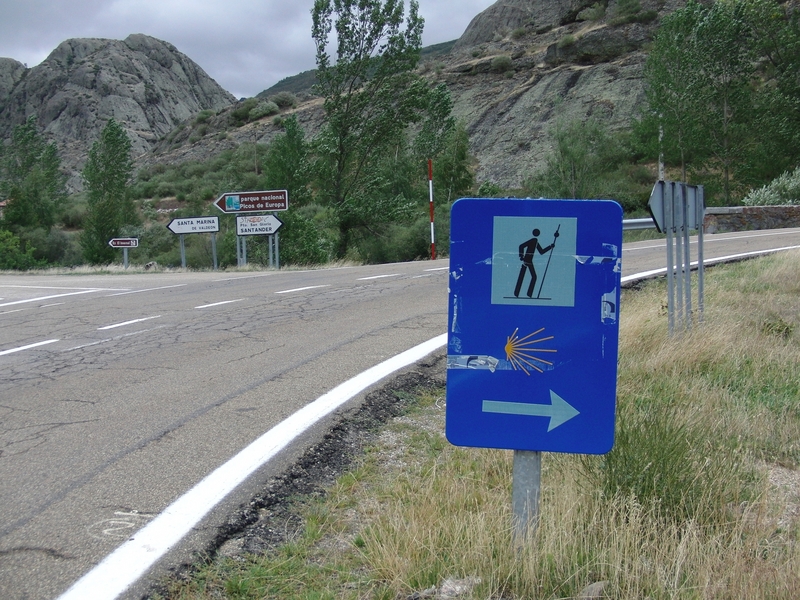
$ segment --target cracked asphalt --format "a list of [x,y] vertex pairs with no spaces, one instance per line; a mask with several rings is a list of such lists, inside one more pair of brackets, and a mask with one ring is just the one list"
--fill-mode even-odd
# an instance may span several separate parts
[[[335,386],[383,360],[442,333],[446,327],[447,261],[299,272],[209,273],[85,276],[0,275],[0,353],[23,348],[0,356],[0,597],[7,599],[47,599],[56,597],[135,531],[206,475],[268,429]],[[246,484],[202,524],[165,563],[177,563],[215,531],[232,507],[250,498],[254,490]],[[321,432],[315,432],[258,475],[261,481],[278,474]]]
[[[279,422],[339,384],[390,357],[446,331],[448,261],[437,261],[309,271],[177,273],[103,275],[0,275],[0,599],[48,600],[58,595],[206,475]],[[133,587],[125,597],[138,598],[157,575],[182,563],[218,536],[230,516],[262,492],[264,483],[280,476],[326,432],[327,421],[306,434],[229,496],[175,548],[146,580]],[[800,229],[707,236],[706,257],[800,244]],[[664,266],[664,242],[651,241],[628,245],[623,250],[623,275]],[[340,419],[350,407],[331,417]]]

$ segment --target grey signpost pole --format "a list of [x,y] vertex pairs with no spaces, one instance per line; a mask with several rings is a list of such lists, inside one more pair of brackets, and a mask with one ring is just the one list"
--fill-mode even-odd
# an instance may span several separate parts
[[663,205],[664,217],[664,229],[666,230],[667,242],[667,268],[668,290],[668,327],[670,335],[673,335],[675,322],[674,315],[675,308],[674,279],[673,229],[674,227],[674,216],[672,198],[672,183],[662,182],[664,193]]
[[685,264],[684,268],[685,288],[685,328],[690,330],[692,323],[692,301],[691,278],[691,270],[690,247],[689,230],[694,221],[694,214],[690,219],[687,191],[687,184],[681,184],[681,198],[683,217],[683,232],[685,251]]
[[704,225],[704,215],[705,211],[704,196],[704,188],[700,185],[695,191],[695,203],[696,217],[698,225],[698,302],[699,322],[703,323],[704,314]]
[[279,246],[279,233],[276,232],[274,235],[275,253],[275,268],[280,269]]
[[185,234],[180,234],[179,237],[182,268],[186,269],[186,261],[185,238]]
[[217,245],[216,247],[216,234],[215,232],[211,234],[212,255],[213,259],[213,268],[215,271],[218,270]]
[[273,246],[273,241],[274,235],[267,235],[268,247],[268,261],[269,267],[274,267]]
[[542,453],[537,451],[530,451],[514,450],[512,476],[512,495],[513,533],[515,548],[520,549],[524,544],[526,539],[535,532],[538,525],[541,490],[541,459]]

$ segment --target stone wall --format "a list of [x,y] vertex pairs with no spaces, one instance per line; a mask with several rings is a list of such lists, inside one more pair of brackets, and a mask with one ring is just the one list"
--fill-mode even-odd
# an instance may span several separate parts
[[722,233],[738,231],[800,227],[800,206],[780,206],[726,207],[710,207],[706,209],[704,220],[704,233]]

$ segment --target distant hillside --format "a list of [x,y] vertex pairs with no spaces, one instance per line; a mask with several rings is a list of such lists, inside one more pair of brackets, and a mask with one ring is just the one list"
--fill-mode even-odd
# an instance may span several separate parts
[[135,154],[147,153],[158,140],[193,115],[204,109],[219,110],[232,105],[235,99],[212,79],[195,63],[170,44],[145,35],[137,34],[127,37],[124,41],[103,39],[74,39],[63,42],[41,64],[29,69],[11,59],[0,59],[0,139],[8,137],[14,127],[32,115],[36,115],[48,138],[56,142],[64,165],[72,174],[69,186],[74,190],[81,186],[77,175],[91,146],[109,118],[113,117],[125,127],[131,139]]
[[[312,69],[283,79],[271,87],[259,93],[257,97],[266,99],[280,92],[288,92],[298,95],[309,94],[313,93],[313,86],[316,81],[316,70]],[[420,61],[429,61],[448,54],[456,44],[457,40],[453,40],[448,42],[432,45],[421,49]]]
[[[663,16],[686,4],[684,0],[641,0],[637,3],[593,2],[586,0],[500,0],[475,17],[459,40],[426,49],[418,71],[433,84],[446,83],[452,95],[455,115],[465,124],[470,140],[470,148],[477,161],[477,181],[490,181],[505,188],[516,188],[537,169],[541,168],[552,147],[552,128],[558,119],[583,121],[592,116],[612,130],[627,128],[645,102],[642,70],[646,59],[646,49]],[[158,155],[142,157],[148,163],[200,160],[243,143],[267,143],[281,131],[280,119],[270,116],[231,126],[232,119],[224,114],[244,108],[242,103],[201,125],[190,124],[157,148]],[[321,99],[310,95],[313,70],[283,81],[258,95],[264,99],[285,90],[297,96],[297,105],[278,116],[295,113],[308,136],[316,134],[323,120]]]

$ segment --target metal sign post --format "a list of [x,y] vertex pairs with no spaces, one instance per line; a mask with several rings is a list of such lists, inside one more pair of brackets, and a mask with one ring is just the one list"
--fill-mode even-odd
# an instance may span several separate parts
[[198,217],[177,218],[172,220],[166,227],[173,233],[179,235],[182,268],[186,268],[185,234],[207,233],[211,234],[213,265],[214,270],[217,270],[216,234],[219,230],[219,217],[215,216],[204,216]]
[[[651,194],[648,206],[658,231],[666,234],[668,303],[668,326],[670,335],[674,334],[676,322],[686,330],[691,328],[694,315],[692,305],[692,280],[691,275],[692,263],[691,259],[689,230],[698,230],[698,313],[697,318],[698,322],[703,322],[704,300],[704,256],[703,221],[705,212],[704,191],[702,186],[693,186],[679,182],[657,181]],[[675,253],[673,258],[673,244],[675,248]]]
[[448,337],[446,436],[453,445],[514,449],[514,477],[512,497],[515,537],[520,544],[537,520],[540,489],[541,451],[600,454],[610,451],[614,438],[622,229],[622,208],[614,201],[461,199],[453,205],[451,217],[450,282]]
[[[276,265],[279,269],[278,246],[278,231],[283,226],[283,222],[272,214],[269,215],[260,215],[236,216],[237,234],[242,240],[244,247],[246,247],[245,236],[256,235],[267,235],[269,262],[270,268]],[[246,263],[246,248],[244,254]]]
[[109,246],[113,248],[123,248],[123,261],[124,269],[127,269],[129,265],[128,258],[128,249],[138,247],[139,238],[112,238],[108,243]]

